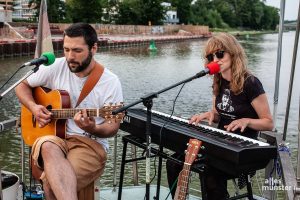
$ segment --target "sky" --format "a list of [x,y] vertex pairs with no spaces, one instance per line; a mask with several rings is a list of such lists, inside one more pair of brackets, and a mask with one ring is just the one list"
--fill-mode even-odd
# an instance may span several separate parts
[[[298,16],[299,2],[299,0],[285,0],[285,15],[284,19],[287,20],[296,20]],[[266,0],[266,5],[269,5],[275,7],[280,8],[280,6],[281,0]]]

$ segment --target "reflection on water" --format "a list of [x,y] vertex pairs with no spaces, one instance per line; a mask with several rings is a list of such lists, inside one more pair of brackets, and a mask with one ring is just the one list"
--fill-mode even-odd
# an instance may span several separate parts
[[[98,61],[118,75],[122,83],[124,97],[127,104],[139,99],[142,96],[148,93],[160,90],[177,82],[192,76],[196,73],[203,69],[202,50],[205,40],[192,41],[169,44],[157,44],[158,49],[157,52],[149,52],[146,47],[139,47],[116,49],[108,51],[102,50],[95,56]],[[249,68],[262,82],[266,91],[272,110],[273,108],[273,101],[275,77],[277,46],[277,34],[269,34],[265,35],[255,35],[248,38],[240,37],[239,39],[246,50],[249,60]],[[211,77],[203,77],[185,85],[177,100],[174,113],[179,116],[188,117],[195,113],[204,112],[211,108]],[[285,111],[285,107],[289,82],[294,36],[294,32],[284,33],[283,42],[282,65],[280,83],[277,128],[279,132],[283,129]],[[0,135],[0,165],[4,170],[8,170],[20,173],[20,136],[13,130]],[[288,129],[288,141],[293,149],[293,162],[296,162],[296,154],[297,144],[295,143],[297,134],[298,113],[299,101],[299,88],[294,87],[294,94],[292,100],[289,124]],[[0,102],[0,121],[19,115],[19,105],[13,92],[12,92]],[[2,85],[15,70],[23,63],[31,59],[22,57],[10,59],[0,60],[0,85]],[[170,113],[175,98],[179,90],[179,87],[162,94],[154,101],[153,109],[161,111],[166,113]],[[101,179],[101,185],[112,186],[112,181],[113,166],[111,160],[108,161],[105,173]],[[128,177],[125,181],[125,185],[132,184],[131,171],[130,164],[127,164],[126,172]],[[118,137],[118,167],[120,164],[122,145],[120,137]],[[9,83],[12,83],[25,74],[28,69],[23,69],[14,80]],[[140,168],[140,181],[144,180],[144,168]],[[295,78],[294,85],[299,85],[299,79]],[[299,71],[296,66],[296,72],[295,77],[299,77]],[[163,184],[166,185],[166,177],[163,175]]]

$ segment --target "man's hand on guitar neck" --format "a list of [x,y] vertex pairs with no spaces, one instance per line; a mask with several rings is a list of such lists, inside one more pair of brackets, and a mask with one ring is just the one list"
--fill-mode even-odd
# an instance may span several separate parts
[[83,109],[81,110],[75,114],[74,119],[75,122],[78,127],[87,132],[91,133],[95,132],[96,125],[95,120],[93,117],[89,117],[87,114],[87,113],[86,109]]
[[52,113],[43,106],[41,105],[36,104],[33,106],[31,106],[31,112],[32,112],[34,116],[36,121],[37,121],[40,128],[41,128],[47,125],[51,120]]
[[120,123],[120,121],[113,121],[115,120],[110,121],[106,121],[101,124],[96,124],[94,117],[89,117],[87,113],[86,109],[82,109],[82,110],[76,113],[73,119],[78,127],[91,134],[101,138],[106,138],[114,136],[118,131]]

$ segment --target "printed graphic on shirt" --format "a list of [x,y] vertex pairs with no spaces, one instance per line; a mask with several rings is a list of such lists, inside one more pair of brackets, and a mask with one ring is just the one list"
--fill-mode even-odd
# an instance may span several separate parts
[[225,90],[222,96],[222,102],[217,104],[217,107],[221,110],[225,111],[226,112],[232,112],[234,111],[234,107],[233,109],[231,98],[230,91],[229,89],[225,89]]

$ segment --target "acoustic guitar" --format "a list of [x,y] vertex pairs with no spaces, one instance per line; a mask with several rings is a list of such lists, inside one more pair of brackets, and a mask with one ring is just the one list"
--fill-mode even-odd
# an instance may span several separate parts
[[186,198],[187,191],[188,187],[190,170],[192,164],[195,160],[197,157],[197,156],[203,142],[196,139],[190,139],[188,145],[188,147],[186,151],[185,160],[183,168],[179,175],[176,191],[175,195],[174,200],[185,200]]
[[[70,97],[67,91],[61,90],[51,90],[47,88],[41,87],[37,87],[33,89],[33,96],[37,104],[45,106],[52,114],[52,118],[50,123],[44,127],[40,128],[34,116],[25,106],[21,105],[21,122],[22,136],[24,140],[27,145],[32,146],[36,139],[39,137],[47,135],[55,135],[61,138],[65,138],[66,132],[66,120],[74,117],[75,113],[79,112],[83,108],[71,108]],[[111,105],[104,106],[104,107],[100,109],[86,109],[88,116],[93,117],[102,117],[106,120],[110,122],[114,120],[116,121],[120,121],[123,119],[124,113],[119,113],[115,115],[112,115],[112,111],[122,106],[122,104],[116,105]]]

